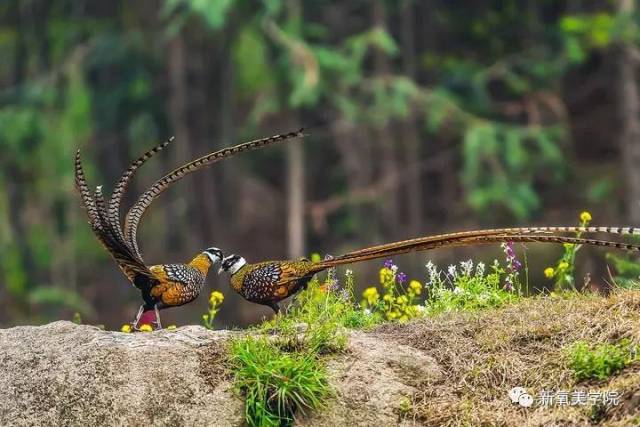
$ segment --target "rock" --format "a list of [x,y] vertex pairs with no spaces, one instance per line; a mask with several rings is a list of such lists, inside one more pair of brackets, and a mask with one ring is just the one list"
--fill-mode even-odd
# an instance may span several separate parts
[[304,426],[336,426],[340,425],[361,426],[385,426],[398,424],[402,417],[400,409],[404,402],[411,402],[414,395],[420,391],[417,379],[428,378],[435,381],[443,375],[433,358],[413,348],[383,339],[376,335],[358,332],[351,332],[346,355],[334,358],[328,365],[330,379],[336,390],[336,397],[327,410],[312,414],[309,419],[300,421],[297,425]]
[[39,327],[26,326],[0,330],[0,426],[117,425],[200,425],[237,426],[243,423],[243,402],[233,394],[231,380],[223,368],[224,346],[231,333],[209,331],[199,326],[190,326],[171,331],[132,334],[104,331],[94,327],[62,321]]
[[[95,327],[61,321],[38,327],[28,326],[0,330],[0,426],[60,426],[125,425],[189,426],[194,425],[239,426],[244,423],[244,404],[233,390],[232,379],[224,364],[228,340],[236,333],[227,331],[211,331],[199,326],[189,326],[170,331],[128,334],[101,330]],[[373,335],[351,331],[347,352],[329,357],[327,363],[330,379],[337,393],[324,411],[297,419],[300,425],[342,425],[347,420],[356,425],[393,425],[398,421],[398,409],[403,399],[417,392],[408,375],[439,377],[441,373],[431,358],[409,347],[378,339]]]

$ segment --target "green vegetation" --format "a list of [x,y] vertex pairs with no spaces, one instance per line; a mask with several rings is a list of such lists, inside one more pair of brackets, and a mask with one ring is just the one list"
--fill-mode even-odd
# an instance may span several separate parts
[[[318,279],[312,280],[306,289],[297,295],[294,303],[288,308],[287,313],[282,313],[250,330],[251,335],[234,341],[231,350],[231,368],[234,374],[236,387],[245,396],[245,410],[247,422],[252,426],[269,426],[290,425],[293,421],[295,414],[323,406],[324,399],[331,394],[322,357],[345,349],[346,339],[343,327],[364,327],[370,324],[366,317],[352,302],[352,290],[347,286],[340,292],[330,286],[338,286],[333,272],[329,272],[327,282],[321,284]],[[346,283],[353,283],[351,278]]]
[[[630,255],[623,255],[612,253],[607,253],[607,259],[612,265],[617,273],[613,278],[616,286],[625,289],[640,289],[640,263]],[[637,244],[640,240],[640,239],[634,239],[634,243]]]
[[[616,273],[612,279],[616,287],[627,289],[640,289],[640,263],[638,263],[634,256],[630,254],[624,254],[609,252],[606,256],[607,261],[612,265],[613,269]],[[636,244],[640,243],[640,239],[636,236],[630,236],[629,239],[632,243]]]
[[482,309],[499,307],[516,301],[520,298],[518,294],[505,288],[504,278],[506,271],[497,260],[487,269],[484,263],[477,263],[474,270],[473,260],[460,263],[460,267],[450,266],[446,275],[431,263],[427,264],[429,279],[427,286],[428,292],[428,297],[425,304],[427,313],[433,315],[445,312],[458,311],[471,311]]
[[272,426],[291,425],[295,414],[323,406],[324,399],[330,392],[325,369],[314,352],[284,352],[265,337],[256,338],[248,337],[234,342],[231,351],[231,360],[236,386],[244,395],[246,420],[250,426]]
[[[563,244],[564,252],[558,260],[555,267],[548,267],[544,270],[544,274],[547,279],[554,280],[554,291],[558,292],[577,289],[574,275],[576,255],[582,246],[568,243]],[[584,227],[588,226],[592,219],[591,213],[587,211],[583,211],[580,215],[580,226]],[[576,233],[576,237],[581,237],[582,233]]]
[[394,264],[392,260],[387,260],[379,272],[379,281],[384,293],[381,298],[376,287],[367,288],[363,293],[363,298],[361,305],[366,308],[366,312],[371,314],[378,319],[405,321],[421,316],[424,312],[424,307],[417,303],[419,295],[422,293],[422,284],[416,280],[412,280],[407,284],[407,278],[406,274],[402,272],[398,272],[398,267]]
[[615,344],[603,343],[593,345],[584,341],[579,341],[573,344],[569,349],[570,366],[577,380],[587,380],[591,379],[604,380],[619,372],[632,362],[638,360],[638,346],[625,339]]
[[[496,259],[487,270],[485,263],[479,262],[474,265],[473,260],[467,260],[457,265],[450,265],[445,273],[431,261],[426,264],[427,278],[424,286],[417,280],[408,281],[406,275],[398,270],[391,260],[387,261],[379,273],[381,287],[384,291],[381,297],[376,287],[369,287],[364,291],[361,306],[365,308],[365,313],[370,313],[378,323],[384,320],[402,322],[419,317],[453,311],[467,311],[500,306],[516,301],[522,294],[521,290],[520,279],[522,265],[517,258],[512,243],[503,244],[506,259],[503,265]],[[424,293],[426,299],[421,298]]]

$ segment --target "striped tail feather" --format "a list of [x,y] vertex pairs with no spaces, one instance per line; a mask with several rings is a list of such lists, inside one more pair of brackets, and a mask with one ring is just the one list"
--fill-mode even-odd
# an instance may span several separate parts
[[127,276],[132,283],[136,283],[136,276],[140,274],[149,277],[153,277],[147,266],[133,255],[132,251],[119,236],[117,232],[111,227],[107,217],[107,207],[104,196],[102,192],[102,186],[98,186],[95,191],[94,196],[99,217],[102,223],[105,224],[104,242],[103,243],[110,253],[123,273]]
[[132,282],[136,282],[137,276],[142,275],[150,278],[151,274],[144,264],[138,263],[136,259],[132,259],[130,251],[116,235],[108,222],[106,204],[102,192],[102,187],[97,187],[95,193],[95,199],[90,191],[86,179],[81,161],[80,150],[78,150],[75,157],[75,182],[76,188],[80,195],[82,204],[87,214],[90,227],[97,238],[114,259],[122,271]]
[[137,230],[144,213],[155,199],[173,183],[202,168],[234,155],[291,139],[304,136],[302,128],[298,130],[290,133],[276,135],[266,138],[259,139],[223,149],[206,155],[190,162],[174,170],[157,181],[139,197],[133,206],[128,212],[125,219],[124,234],[126,242],[132,247],[136,255],[140,257],[140,253],[137,241]]
[[113,230],[117,233],[119,238],[124,242],[125,241],[120,220],[120,206],[125,193],[128,186],[137,169],[143,165],[148,160],[156,154],[161,151],[174,141],[174,137],[172,137],[162,143],[147,151],[141,156],[132,162],[125,172],[122,174],[113,191],[107,206],[107,216]]
[[75,186],[80,195],[82,204],[86,212],[92,229],[97,236],[101,233],[102,227],[99,217],[95,201],[92,196],[87,183],[81,160],[80,150],[78,149],[76,153],[74,164],[75,168]]
[[118,244],[106,221],[106,211],[104,205],[104,199],[102,196],[100,187],[96,189],[96,198],[93,197],[88,187],[81,160],[80,150],[78,150],[75,157],[75,181],[76,187],[81,196],[81,200],[87,214],[91,228],[98,239],[116,261],[120,257]]
[[502,242],[520,242],[545,243],[587,245],[597,246],[634,252],[640,252],[640,245],[636,245],[612,241],[573,237],[550,235],[518,234],[498,234],[496,235],[489,235],[454,237],[425,241],[418,243],[412,243],[400,242],[389,244],[387,249],[382,251],[377,249],[368,252],[369,248],[347,254],[328,260],[317,263],[315,270],[319,271],[340,265],[393,256],[418,251],[423,251],[446,247],[466,246]]
[[602,233],[624,235],[640,235],[640,228],[626,226],[622,227],[613,227],[595,226],[591,227],[569,226],[541,226],[539,227],[520,227],[489,229],[440,234],[405,240],[389,244],[379,245],[357,251],[349,252],[349,256],[361,253],[372,253],[376,251],[384,252],[398,245],[403,246],[426,244],[430,242],[441,241],[449,239],[454,239],[483,236],[496,235],[508,235],[546,233]]

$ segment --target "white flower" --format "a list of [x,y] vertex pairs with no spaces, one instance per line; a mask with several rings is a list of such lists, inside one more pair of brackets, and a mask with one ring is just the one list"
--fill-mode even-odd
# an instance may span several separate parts
[[473,262],[470,258],[469,260],[461,262],[460,264],[462,273],[464,276],[471,276],[471,275],[473,268]]
[[399,268],[395,265],[394,264],[391,268],[391,270],[394,274],[397,273],[398,269]]
[[463,293],[464,291],[460,287],[456,286],[453,291],[453,293],[458,295]]
[[371,315],[371,310],[367,308],[366,307],[363,311],[365,315]]
[[422,313],[426,311],[426,307],[422,305],[416,305],[415,308],[418,312]]
[[345,275],[348,276],[349,276],[353,275],[353,271],[351,269],[347,269],[345,272]]
[[481,277],[483,277],[485,272],[485,265],[483,262],[479,262],[476,266],[476,276]]
[[457,273],[456,266],[454,265],[449,265],[448,268],[448,275],[453,278],[455,278],[457,277]]

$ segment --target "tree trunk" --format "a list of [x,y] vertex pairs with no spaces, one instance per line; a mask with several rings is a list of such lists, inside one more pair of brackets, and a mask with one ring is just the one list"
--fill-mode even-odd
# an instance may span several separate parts
[[[385,178],[397,176],[398,172],[398,165],[393,138],[389,129],[390,124],[387,119],[386,123],[375,124],[376,139],[381,153],[381,172]],[[381,207],[384,231],[392,235],[396,236],[400,227],[399,205],[400,206],[397,189],[392,189],[385,192]],[[383,76],[389,73],[390,66],[385,52],[376,49],[374,55],[374,73],[379,76]],[[380,28],[386,28],[386,13],[384,3],[380,0],[375,0],[373,7],[373,25]]]
[[[416,82],[416,64],[414,40],[414,29],[413,25],[414,11],[412,7],[413,0],[404,0],[402,4],[402,30],[401,34],[403,58],[403,70],[405,75]],[[413,178],[408,180],[405,192],[408,203],[408,221],[407,234],[412,236],[420,234],[425,216],[424,215],[421,178],[423,174],[417,173]],[[405,150],[404,161],[408,168],[417,168],[420,161],[420,144],[416,120],[412,113],[404,124],[403,128],[404,152]]]
[[287,145],[287,201],[288,223],[288,254],[289,258],[294,259],[304,255],[305,251],[305,189],[304,156],[303,147],[302,143],[296,142],[292,142]]
[[[622,158],[623,175],[626,184],[627,204],[627,219],[633,223],[640,223],[640,166],[640,117],[640,96],[636,79],[636,72],[637,66],[634,51],[635,47],[629,42],[622,42],[620,46],[619,60],[618,99],[618,108],[621,120],[621,130],[619,140],[620,151]],[[635,0],[620,0],[618,7],[618,14],[630,15],[635,12]]]
[[[304,148],[302,144],[298,142],[287,143],[287,206],[288,220],[287,237],[288,257],[294,259],[305,255],[305,184],[304,161]],[[302,39],[302,3],[298,0],[290,0],[287,2],[290,26]]]

